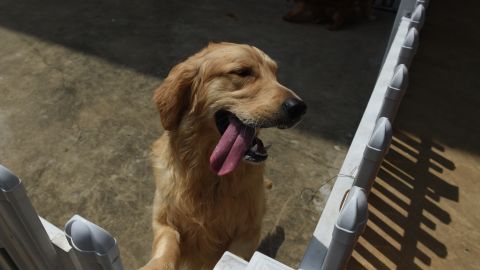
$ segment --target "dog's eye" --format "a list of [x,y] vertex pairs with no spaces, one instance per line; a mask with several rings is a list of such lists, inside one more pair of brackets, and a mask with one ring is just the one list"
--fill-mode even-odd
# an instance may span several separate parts
[[230,72],[232,74],[239,75],[237,76],[243,77],[247,77],[252,75],[253,73],[252,69],[250,68],[240,68],[242,69],[237,69]]

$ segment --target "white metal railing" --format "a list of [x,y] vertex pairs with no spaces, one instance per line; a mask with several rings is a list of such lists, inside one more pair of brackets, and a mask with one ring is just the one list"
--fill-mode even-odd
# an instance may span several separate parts
[[[367,196],[390,142],[392,136],[390,122],[394,120],[399,105],[408,83],[408,69],[418,46],[419,31],[425,18],[425,9],[423,5],[417,5],[410,18],[402,17],[386,55],[385,60],[368,104],[334,186],[315,230],[300,267],[302,270],[325,269],[343,269],[350,258],[356,239],[348,247],[349,254],[340,252],[334,244],[336,240],[335,233],[342,221],[342,211],[338,210],[345,193],[350,189],[361,188]],[[361,232],[364,219],[358,218],[357,234]],[[355,215],[363,215],[363,205],[358,205]],[[335,264],[330,264],[330,258],[335,259]],[[348,200],[354,198],[349,195],[345,204],[348,205]],[[366,208],[367,201],[362,201]]]
[[73,217],[65,224],[65,232],[38,216],[27,195],[21,180],[4,166],[0,165],[0,270],[55,270],[59,269],[72,270],[123,270],[116,241],[107,231],[77,215]]
[[[382,161],[391,141],[392,133],[391,123],[394,119],[408,84],[408,69],[416,52],[419,41],[419,34],[425,19],[425,8],[428,4],[428,0],[402,0],[397,17],[376,84],[348,152],[306,251],[299,270],[335,270],[344,269],[351,255],[359,236],[364,230],[368,215],[368,205],[367,198]],[[221,258],[215,270],[266,269],[290,269],[265,264],[257,268],[249,268],[251,263],[244,262],[234,267],[230,267],[223,261],[227,260],[240,259],[230,255]]]

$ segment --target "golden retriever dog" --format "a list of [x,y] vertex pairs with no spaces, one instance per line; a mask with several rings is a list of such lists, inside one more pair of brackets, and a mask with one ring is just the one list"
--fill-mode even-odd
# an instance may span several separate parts
[[152,158],[156,188],[153,209],[153,230],[154,234],[152,258],[142,269],[196,269],[212,269],[226,250],[248,259],[259,245],[262,220],[265,210],[264,161],[267,157],[267,151],[258,135],[261,128],[277,127],[282,129],[294,126],[306,111],[306,105],[293,91],[282,85],[276,79],[277,65],[271,58],[255,47],[230,43],[209,44],[209,45],[172,69],[162,84],[154,93],[154,101],[157,105],[165,132],[153,145]]
[[329,23],[328,30],[338,30],[344,25],[346,21],[358,15],[369,20],[372,19],[372,0],[295,0],[295,5],[292,10],[287,13],[283,18],[287,21],[299,23],[307,22],[324,23],[324,22]]

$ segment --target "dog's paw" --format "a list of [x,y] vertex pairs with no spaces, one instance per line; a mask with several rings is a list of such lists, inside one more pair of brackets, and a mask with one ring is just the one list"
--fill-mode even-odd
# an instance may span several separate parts
[[153,259],[150,261],[144,266],[138,269],[139,270],[175,270],[176,268],[174,264],[172,263],[165,263],[163,260],[159,259]]

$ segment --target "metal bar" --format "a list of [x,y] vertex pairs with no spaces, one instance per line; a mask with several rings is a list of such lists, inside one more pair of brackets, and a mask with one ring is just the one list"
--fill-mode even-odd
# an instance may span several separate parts
[[61,269],[78,270],[82,269],[81,265],[76,256],[66,237],[65,232],[41,217],[39,217],[41,222],[47,233],[51,242],[54,247],[58,257],[59,263],[61,265]]
[[44,228],[26,193],[25,189],[19,178],[6,168],[0,164],[0,223],[1,227],[0,232],[0,245],[4,248],[18,268],[24,270],[42,270],[57,269],[58,263],[56,253]]
[[423,27],[423,26],[425,19],[425,8],[423,4],[418,4],[410,17],[411,24],[410,22],[410,27],[415,27],[419,32]]
[[[416,28],[410,28],[403,43],[399,54],[398,63],[399,65],[402,64],[406,65],[408,67],[411,65],[413,58],[416,53],[419,43],[419,34]],[[411,21],[409,21],[409,28],[411,24]]]
[[382,161],[391,141],[392,135],[392,128],[388,119],[384,117],[380,117],[377,121],[377,124],[369,141],[365,148],[363,156],[359,166],[358,172],[356,175],[353,185],[364,189],[367,195],[368,195],[378,172]]
[[323,263],[332,239],[332,233],[339,214],[339,206],[346,191],[352,187],[354,175],[362,159],[364,150],[368,142],[375,127],[376,121],[379,115],[384,98],[389,85],[394,74],[401,48],[404,42],[409,26],[409,21],[405,20],[401,20],[392,43],[386,57],[385,62],[377,80],[376,84],[356,133],[336,181],[312,237],[300,266],[300,270],[310,270],[319,269]]
[[384,63],[386,58],[390,47],[397,34],[397,31],[401,22],[404,17],[409,17],[411,12],[412,12],[417,4],[417,0],[402,0],[399,6],[397,13],[397,15],[393,24],[392,31],[391,31],[389,40],[384,58]]
[[77,258],[83,270],[122,270],[123,268],[116,239],[109,234],[106,230],[76,214],[65,224],[65,233],[68,241],[72,247]]
[[380,117],[384,117],[388,118],[392,122],[396,115],[401,101],[402,100],[408,85],[408,70],[405,65],[401,64],[396,68],[395,73],[387,89],[379,116]]
[[368,210],[367,193],[364,189],[357,187],[352,187],[352,188],[336,223],[332,235],[332,241],[326,255],[325,261],[321,268],[322,270],[345,269],[347,263],[351,256],[354,247],[360,234],[363,233],[368,217]]

